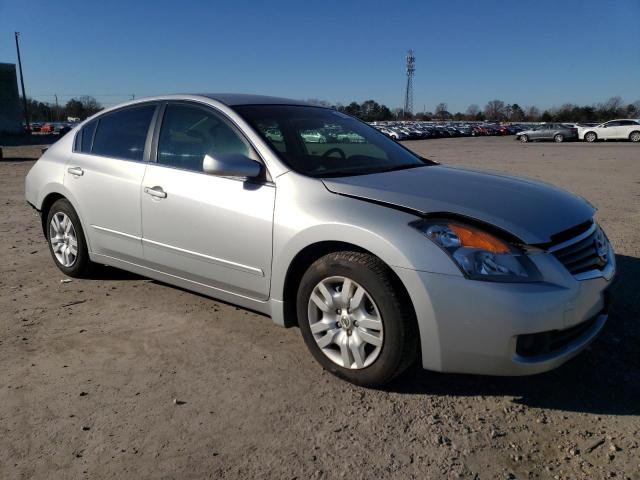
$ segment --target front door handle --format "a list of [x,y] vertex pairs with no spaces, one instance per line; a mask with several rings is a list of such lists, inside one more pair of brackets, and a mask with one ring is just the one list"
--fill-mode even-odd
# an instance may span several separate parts
[[79,167],[69,167],[68,169],[68,173],[69,173],[76,176],[82,176],[84,173],[83,169]]
[[160,198],[165,198],[167,197],[167,193],[159,186],[155,186],[153,187],[144,187],[144,192],[153,197]]

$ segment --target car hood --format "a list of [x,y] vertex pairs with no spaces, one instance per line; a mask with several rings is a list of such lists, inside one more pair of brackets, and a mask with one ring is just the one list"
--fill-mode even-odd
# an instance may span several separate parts
[[587,202],[578,196],[545,183],[493,172],[482,172],[464,168],[436,165],[367,175],[322,179],[326,187],[331,192],[413,210],[425,214],[455,214],[488,223],[514,235],[526,244],[543,244],[551,241],[551,236],[592,219],[595,209]]

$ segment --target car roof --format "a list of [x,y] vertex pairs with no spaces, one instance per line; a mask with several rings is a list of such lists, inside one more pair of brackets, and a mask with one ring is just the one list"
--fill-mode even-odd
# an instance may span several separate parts
[[310,103],[302,101],[285,98],[270,96],[247,94],[223,93],[200,93],[195,95],[206,97],[215,100],[228,106],[251,105],[267,104],[270,105],[311,105]]

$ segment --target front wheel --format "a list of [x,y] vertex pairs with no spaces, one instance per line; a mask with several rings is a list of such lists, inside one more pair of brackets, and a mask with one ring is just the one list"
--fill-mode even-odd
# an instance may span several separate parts
[[640,131],[634,131],[629,135],[629,139],[630,141],[635,143],[640,142]]
[[587,142],[592,143],[596,141],[597,139],[597,135],[593,132],[589,132],[585,134],[584,138]]
[[527,143],[529,140],[528,136],[525,134],[521,135],[519,137],[520,142],[525,143]]
[[564,141],[564,136],[561,134],[557,134],[554,136],[554,140],[556,143],[560,143]]
[[314,357],[326,370],[352,383],[369,387],[385,384],[399,375],[416,360],[418,349],[418,338],[415,318],[408,299],[390,269],[378,258],[365,253],[344,251],[328,254],[312,264],[302,278],[297,295],[297,312],[299,325],[304,341]]

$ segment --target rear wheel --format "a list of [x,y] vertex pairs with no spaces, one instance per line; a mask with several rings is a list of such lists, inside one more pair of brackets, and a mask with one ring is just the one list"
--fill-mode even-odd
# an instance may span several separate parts
[[564,136],[561,134],[557,134],[554,136],[554,140],[556,143],[560,143],[564,141]]
[[85,277],[90,271],[93,265],[89,258],[88,251],[82,227],[76,212],[68,200],[59,198],[51,207],[47,215],[47,238],[50,252],[57,267],[68,276],[80,278]]
[[584,139],[588,142],[592,143],[596,141],[597,139],[597,135],[593,132],[589,132],[585,134]]
[[352,383],[364,386],[377,386],[388,382],[399,375],[416,360],[418,349],[418,338],[415,318],[408,299],[389,268],[376,257],[364,253],[347,251],[328,254],[312,264],[302,278],[297,295],[297,311],[300,329],[305,342],[315,359],[328,371]]
[[634,131],[629,136],[629,140],[632,142],[636,142],[634,143],[640,142],[640,131]]
[[525,134],[519,136],[519,140],[523,143],[527,143],[529,140],[528,136]]

